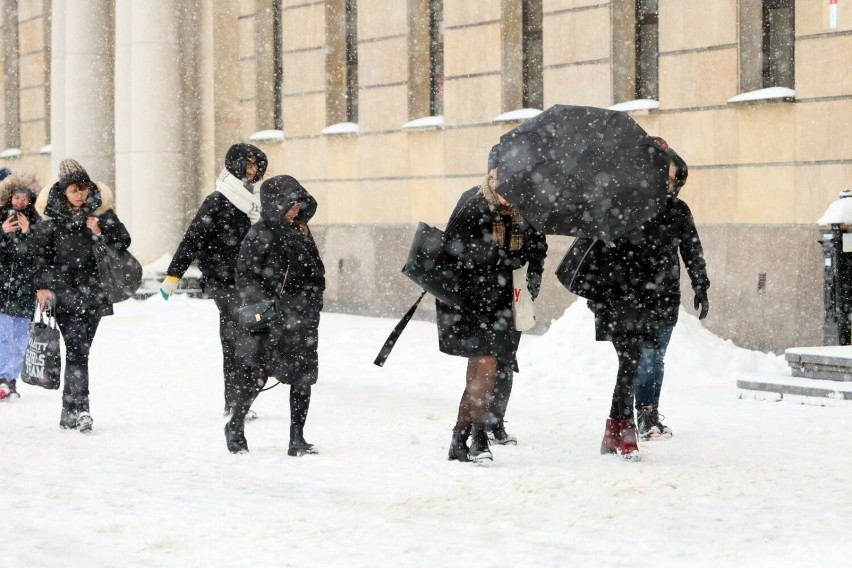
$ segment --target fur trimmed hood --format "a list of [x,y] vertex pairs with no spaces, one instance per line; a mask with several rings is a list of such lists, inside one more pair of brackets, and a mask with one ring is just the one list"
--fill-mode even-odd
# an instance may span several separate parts
[[37,197],[41,192],[41,188],[38,180],[35,175],[29,174],[21,174],[13,173],[0,182],[0,206],[9,207],[13,193],[21,190],[29,194],[31,206],[35,203]]
[[73,183],[88,182],[92,184],[92,189],[83,207],[86,215],[98,217],[115,206],[115,199],[114,194],[110,187],[102,182],[93,183],[85,172],[76,172],[62,178],[48,188],[44,188],[38,195],[35,206],[37,213],[44,219],[50,219],[61,216],[67,216],[66,212],[70,213],[64,194],[67,187]]

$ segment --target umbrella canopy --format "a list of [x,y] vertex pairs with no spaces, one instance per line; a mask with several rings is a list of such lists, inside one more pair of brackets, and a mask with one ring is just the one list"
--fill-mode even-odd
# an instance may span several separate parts
[[498,152],[497,192],[521,211],[526,219],[541,232],[612,240],[653,217],[662,210],[667,188],[669,156],[631,117],[622,112],[590,107],[555,105],[501,137]]

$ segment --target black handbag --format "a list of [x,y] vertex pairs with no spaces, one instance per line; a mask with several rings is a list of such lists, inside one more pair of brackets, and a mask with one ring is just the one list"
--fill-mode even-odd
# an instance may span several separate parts
[[60,334],[53,316],[52,299],[45,311],[37,310],[33,322],[29,325],[28,343],[25,351],[24,362],[21,373],[21,380],[25,383],[47,389],[54,390],[59,388],[61,372]]
[[[236,312],[238,325],[242,328],[250,333],[255,333],[265,331],[275,321],[281,316],[277,296],[272,299],[266,299],[239,307]],[[288,262],[284,277],[279,287],[277,295],[281,295],[288,278],[290,266]]]
[[600,302],[605,301],[611,288],[611,284],[606,265],[607,248],[605,242],[597,239],[581,237],[575,240],[560,263],[556,271],[557,280],[570,292],[593,302]]
[[237,320],[241,328],[251,333],[263,331],[267,329],[271,323],[277,320],[281,315],[276,298],[251,304],[240,307],[237,311]]
[[117,303],[132,297],[141,284],[143,272],[141,264],[130,252],[123,248],[116,248],[100,242],[93,246],[99,278],[103,289],[111,303]]

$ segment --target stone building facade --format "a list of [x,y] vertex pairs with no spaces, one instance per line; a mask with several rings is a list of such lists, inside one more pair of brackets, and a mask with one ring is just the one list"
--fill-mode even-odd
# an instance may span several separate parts
[[[0,132],[0,166],[37,172],[48,185],[62,157],[77,157],[97,179],[115,186],[119,212],[134,236],[134,252],[145,262],[172,252],[196,206],[210,190],[229,144],[251,139],[270,156],[269,172],[294,174],[317,198],[320,206],[314,225],[328,269],[328,304],[334,309],[393,316],[400,315],[417,291],[399,274],[416,221],[444,223],[460,192],[482,181],[488,150],[498,137],[537,110],[556,103],[625,108],[651,133],[663,135],[690,164],[690,179],[682,195],[692,206],[705,247],[712,284],[707,328],[744,346],[769,349],[820,342],[822,317],[821,256],[815,222],[843,186],[852,185],[852,0],[417,0],[1,0],[3,126]],[[560,288],[551,274],[571,239],[554,237],[539,309],[545,319],[558,316],[574,298]]]

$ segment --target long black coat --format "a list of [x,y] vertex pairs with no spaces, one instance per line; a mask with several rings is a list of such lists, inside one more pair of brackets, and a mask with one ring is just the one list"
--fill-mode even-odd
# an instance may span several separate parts
[[512,230],[511,217],[500,215],[505,227],[506,242],[496,248],[492,242],[492,220],[500,213],[490,206],[484,197],[478,194],[479,188],[475,187],[463,193],[448,223],[448,229],[445,233],[447,249],[457,257],[456,272],[462,290],[467,299],[463,307],[458,308],[436,300],[439,349],[447,354],[465,357],[493,355],[505,363],[516,367],[515,357],[521,334],[514,329],[512,305],[512,271],[528,263],[528,281],[536,281],[535,289],[540,281],[547,249],[545,237],[529,225],[525,225],[523,245],[519,251],[510,251],[508,245]]
[[[112,304],[101,286],[93,246],[102,239],[106,245],[125,250],[131,243],[130,235],[113,210],[114,200],[111,190],[104,186],[93,186],[81,212],[73,213],[67,204],[64,194],[68,184],[81,182],[79,172],[59,180],[49,191],[42,215],[45,219],[36,225],[31,241],[34,270],[34,285],[36,289],[50,289],[58,299],[57,312],[78,315],[93,314],[104,316],[113,314]],[[97,216],[102,235],[97,237],[86,226],[86,216]],[[87,182],[89,176],[82,174]],[[39,199],[36,207],[43,202]]]
[[[35,208],[35,196],[33,193],[30,205],[18,214],[26,216],[30,223],[29,233],[24,233],[19,230],[12,233],[0,232],[0,313],[16,317],[32,317],[35,305],[35,289],[33,285],[34,268],[31,241],[38,218]],[[11,191],[2,191],[0,195],[0,201],[3,205],[1,222],[5,221],[13,210],[11,206]]]
[[[318,374],[318,330],[325,286],[325,270],[314,239],[295,225],[284,222],[281,215],[294,202],[305,203],[305,222],[316,208],[316,201],[294,179],[287,176],[277,176],[266,181],[261,191],[262,207],[262,219],[251,228],[241,246],[236,272],[236,286],[244,305],[267,299],[276,299],[282,315],[267,331],[253,334],[244,333],[238,343],[238,354],[243,363],[254,368],[262,367],[266,376],[274,376],[278,381],[294,385],[310,385],[316,383]],[[286,188],[286,195],[275,196],[286,203],[277,208],[269,208],[267,190],[280,181]]]
[[589,306],[595,314],[597,340],[610,340],[616,336],[630,336],[654,343],[661,327],[670,327],[676,325],[681,297],[680,288],[680,264],[678,252],[682,257],[693,288],[710,288],[702,246],[688,204],[675,197],[666,199],[666,207],[658,216],[615,241],[615,247],[606,249],[606,259],[599,259],[598,264],[610,271],[612,284],[604,302],[589,302]]

